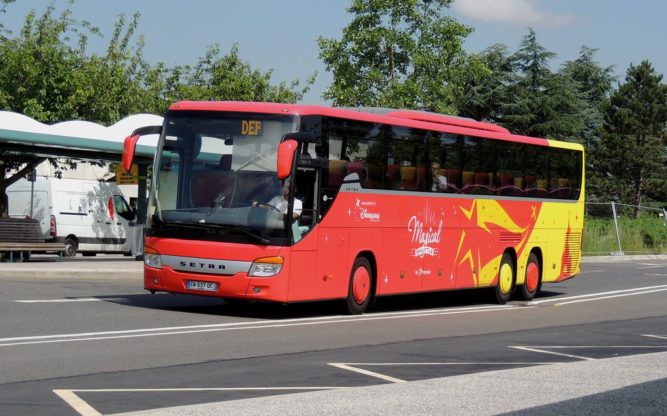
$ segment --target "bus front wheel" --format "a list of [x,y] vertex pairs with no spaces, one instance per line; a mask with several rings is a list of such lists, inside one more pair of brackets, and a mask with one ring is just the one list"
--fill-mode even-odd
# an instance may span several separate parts
[[372,296],[373,281],[371,267],[367,258],[363,257],[359,257],[355,261],[351,272],[346,301],[346,312],[353,315],[362,314],[367,308],[370,303]]
[[502,257],[498,275],[498,281],[495,290],[495,296],[498,303],[503,304],[507,303],[511,297],[514,290],[515,282],[515,265],[512,256],[508,253],[504,253]]

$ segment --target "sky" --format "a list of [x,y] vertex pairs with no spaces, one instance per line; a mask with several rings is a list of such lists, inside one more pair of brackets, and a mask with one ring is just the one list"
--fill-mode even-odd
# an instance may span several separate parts
[[[89,53],[103,53],[118,15],[139,12],[141,16],[138,31],[145,39],[144,56],[151,63],[163,62],[170,66],[196,63],[210,45],[220,44],[222,53],[226,53],[237,43],[241,58],[253,68],[263,71],[272,70],[272,83],[287,82],[297,79],[304,81],[314,72],[318,72],[317,80],[301,102],[311,104],[329,104],[322,97],[323,90],[331,83],[332,77],[318,57],[317,38],[322,37],[340,39],[343,29],[352,19],[346,10],[351,0],[132,0],[77,0],[72,7],[74,19],[88,21],[99,28],[106,38],[89,40]],[[659,0],[456,0],[448,12],[459,21],[474,28],[474,32],[466,40],[464,46],[469,53],[479,52],[496,43],[505,44],[513,53],[531,26],[535,30],[538,41],[548,50],[556,53],[557,57],[551,61],[552,70],[557,70],[563,62],[576,59],[582,45],[598,49],[596,59],[601,66],[613,66],[617,81],[622,82],[630,64],[637,64],[644,60],[651,62],[658,73],[667,74],[667,25],[664,20],[667,15],[667,2]],[[0,22],[15,33],[21,26],[29,10],[41,12],[51,3],[60,11],[68,6],[68,0],[15,0],[0,17]]]

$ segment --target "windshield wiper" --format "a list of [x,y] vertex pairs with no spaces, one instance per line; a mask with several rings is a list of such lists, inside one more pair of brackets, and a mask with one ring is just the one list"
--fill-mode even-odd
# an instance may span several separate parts
[[171,222],[166,222],[162,221],[161,224],[162,227],[168,227],[197,229],[199,230],[208,228],[212,228],[238,232],[245,235],[250,237],[255,240],[263,244],[268,245],[270,242],[270,240],[249,231],[240,227],[229,225],[224,225],[212,223],[207,223],[203,222],[199,223],[188,223],[179,221]]

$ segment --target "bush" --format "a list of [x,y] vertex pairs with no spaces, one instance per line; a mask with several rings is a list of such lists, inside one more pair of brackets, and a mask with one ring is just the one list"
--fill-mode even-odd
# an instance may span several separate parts
[[[644,254],[667,253],[667,226],[662,218],[646,215],[638,219],[627,217],[619,217],[618,224],[622,251],[627,254]],[[584,255],[605,255],[619,251],[615,226],[612,219],[591,218],[587,217],[584,224],[584,234],[583,249]]]

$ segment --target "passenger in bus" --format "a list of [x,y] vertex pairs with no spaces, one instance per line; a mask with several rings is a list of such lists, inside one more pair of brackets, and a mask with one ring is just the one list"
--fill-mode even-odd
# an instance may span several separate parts
[[432,184],[431,191],[438,192],[445,192],[447,189],[447,177],[443,175],[438,162],[434,162],[431,164]]

